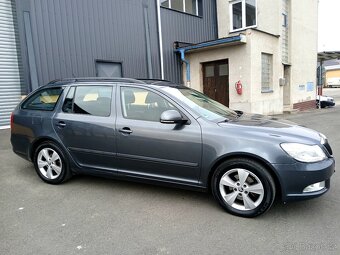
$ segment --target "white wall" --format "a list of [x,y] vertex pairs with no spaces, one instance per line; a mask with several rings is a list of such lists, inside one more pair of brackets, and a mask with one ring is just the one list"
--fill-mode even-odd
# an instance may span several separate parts
[[[245,43],[247,44],[236,45],[208,50],[194,52],[186,55],[186,58],[190,61],[191,69],[191,87],[196,90],[203,91],[203,80],[202,65],[204,62],[208,62],[226,59],[229,59],[229,98],[230,108],[242,110],[247,112],[251,112],[251,63],[248,57],[250,54],[250,43]],[[241,80],[243,85],[243,94],[239,95],[236,93],[235,84],[239,80]],[[184,65],[183,72],[184,81],[186,84],[185,67]]]
[[[281,0],[257,0],[257,29],[270,33],[277,35],[281,34],[281,29],[280,24],[282,12],[281,11]],[[231,0],[217,0],[217,12],[218,30],[218,34],[219,38],[225,37],[229,36],[230,32],[230,24],[229,13],[230,9],[229,7]]]
[[[257,29],[264,32],[257,31],[254,29],[248,29],[241,32],[247,36],[247,43],[242,45],[226,46],[219,48],[194,52],[186,55],[191,64],[191,87],[198,90],[203,91],[203,86],[202,63],[207,62],[225,59],[229,59],[229,78],[230,108],[242,110],[248,112],[267,114],[283,113],[283,87],[279,87],[279,79],[283,77],[282,51],[281,46],[281,39],[275,35],[281,35],[282,25],[282,0],[257,0]],[[291,7],[288,16],[289,41],[291,68],[291,84],[290,88],[291,100],[291,106],[296,103],[315,99],[317,48],[317,0],[290,0]],[[261,93],[261,52],[273,54],[273,93]],[[229,15],[229,0],[217,0],[218,29],[220,38],[230,36],[229,32],[230,28]],[[237,80],[241,80],[243,87],[243,95],[238,95],[234,87]],[[313,91],[307,92],[307,82],[313,82],[314,87]],[[302,91],[300,85],[305,85]],[[183,73],[184,80],[185,82],[185,73]]]
[[[247,44],[226,46],[219,48],[194,52],[186,55],[186,58],[190,61],[191,69],[191,87],[199,91],[203,91],[203,81],[202,64],[205,62],[215,61],[225,59],[229,59],[229,90],[230,108],[254,113],[267,114],[282,113],[283,106],[282,97],[282,87],[279,86],[279,79],[283,74],[283,67],[280,61],[280,49],[279,42],[277,38],[267,34],[249,29],[245,32],[247,39]],[[273,93],[261,93],[261,52],[273,54]],[[235,84],[239,79],[242,83],[243,87],[243,95],[236,94]],[[185,66],[182,71],[185,83]]]
[[[291,69],[291,102],[296,103],[315,99],[317,58],[317,30],[318,26],[317,22],[318,18],[318,0],[303,0],[295,1],[291,1],[290,31],[291,35],[290,48],[290,56],[292,68]],[[307,86],[307,82],[314,82],[314,90],[310,92],[306,92]],[[305,89],[301,90],[299,89],[299,85],[305,85]]]
[[[251,109],[253,113],[270,114],[275,114],[282,113],[283,109],[283,87],[279,86],[279,79],[283,77],[283,66],[281,60],[281,50],[280,43],[278,38],[272,35],[267,34],[252,30],[247,33],[251,33],[251,72],[252,103]],[[265,53],[273,55],[273,63],[272,84],[273,92],[265,93],[261,92],[261,82],[262,84],[261,75],[262,71],[261,54]]]

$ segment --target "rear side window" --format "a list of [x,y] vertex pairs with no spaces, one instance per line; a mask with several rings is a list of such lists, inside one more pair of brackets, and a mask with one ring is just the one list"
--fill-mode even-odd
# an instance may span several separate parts
[[62,108],[64,112],[68,113],[83,114],[97,116],[101,116],[105,117],[109,116],[111,112],[112,90],[112,86],[80,86],[76,87],[71,87],[66,97]]
[[24,109],[37,110],[50,111],[54,110],[54,108],[62,92],[62,88],[49,88],[40,91],[34,94],[23,103],[22,108]]

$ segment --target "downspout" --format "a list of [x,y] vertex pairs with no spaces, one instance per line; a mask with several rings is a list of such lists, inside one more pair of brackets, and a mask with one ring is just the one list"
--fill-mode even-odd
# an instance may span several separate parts
[[178,49],[178,50],[180,53],[181,58],[182,62],[184,62],[186,65],[186,85],[189,87],[191,87],[190,70],[190,62],[186,59],[185,58],[185,49]]
[[164,63],[163,50],[162,33],[161,21],[160,10],[160,2],[159,0],[155,0],[157,4],[157,15],[158,31],[159,47],[160,61],[161,75],[161,79],[164,80]]

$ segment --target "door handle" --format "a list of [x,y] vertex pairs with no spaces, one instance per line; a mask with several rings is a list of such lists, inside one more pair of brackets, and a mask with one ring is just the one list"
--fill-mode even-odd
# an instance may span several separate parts
[[60,121],[55,125],[61,128],[64,128],[66,125],[66,123],[62,121]]
[[120,132],[124,134],[131,134],[133,132],[129,127],[126,127],[119,129],[119,133]]

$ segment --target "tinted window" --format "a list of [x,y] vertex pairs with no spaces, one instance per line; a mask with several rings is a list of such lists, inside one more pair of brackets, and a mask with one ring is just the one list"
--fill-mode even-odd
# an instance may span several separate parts
[[26,101],[24,103],[22,106],[23,109],[41,110],[48,111],[52,111],[54,108],[62,92],[62,88],[50,88],[40,91],[33,95]]
[[175,109],[175,107],[162,97],[155,93],[144,89],[129,87],[121,87],[121,96],[122,108],[123,116],[128,119],[142,120],[149,121],[153,121],[160,122],[160,117],[163,112],[167,110]]
[[69,113],[84,114],[98,116],[109,116],[111,112],[112,88],[111,86],[80,86],[76,87],[71,87],[64,102],[63,107],[63,111]]

